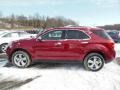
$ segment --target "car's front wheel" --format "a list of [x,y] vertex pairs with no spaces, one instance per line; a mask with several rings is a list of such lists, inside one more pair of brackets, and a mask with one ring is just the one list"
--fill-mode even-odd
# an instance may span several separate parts
[[84,65],[85,69],[92,71],[97,71],[101,69],[104,65],[104,59],[102,55],[97,53],[91,53],[87,55],[84,60]]
[[28,67],[31,63],[31,59],[29,55],[27,55],[29,54],[23,51],[17,51],[13,53],[11,58],[12,62],[12,64],[20,68],[24,68]]

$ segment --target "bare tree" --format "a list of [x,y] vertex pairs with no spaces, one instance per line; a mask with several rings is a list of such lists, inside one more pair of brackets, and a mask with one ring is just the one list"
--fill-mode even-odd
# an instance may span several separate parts
[[78,25],[76,22],[70,19],[67,19],[63,17],[58,16],[60,17],[55,17],[41,16],[37,13],[32,16],[26,17],[28,16],[20,15],[16,15],[16,16],[13,14],[7,17],[2,18],[2,20],[6,23],[10,24],[11,29],[12,28],[21,27],[26,27],[41,28],[46,29],[47,28],[60,27],[68,25]]
[[0,19],[1,19],[3,15],[1,11],[0,12]]
[[12,14],[10,18],[11,29],[13,29],[14,28],[15,18],[14,14]]

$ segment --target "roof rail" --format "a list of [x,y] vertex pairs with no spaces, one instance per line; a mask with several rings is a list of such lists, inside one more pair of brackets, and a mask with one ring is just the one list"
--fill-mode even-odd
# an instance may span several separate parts
[[81,26],[73,25],[67,25],[65,26],[63,27],[79,27]]

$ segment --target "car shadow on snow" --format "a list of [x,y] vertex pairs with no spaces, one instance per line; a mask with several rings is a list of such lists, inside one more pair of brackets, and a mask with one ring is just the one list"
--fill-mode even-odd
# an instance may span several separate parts
[[[58,63],[54,62],[35,62],[31,64],[28,68],[32,68],[43,69],[56,69],[60,68],[64,69],[62,68],[67,69],[81,69],[79,68],[84,69],[83,63],[77,62],[62,62]],[[13,63],[7,62],[6,63],[3,67],[15,67],[11,64]]]
[[74,62],[70,63],[72,62],[61,63],[57,63],[47,62],[37,62],[33,63],[31,66],[30,64],[30,68],[34,68],[32,67],[39,69],[56,69],[60,68],[65,69],[81,69],[79,68],[84,69],[84,67],[82,63]]
[[12,63],[8,62],[2,67],[12,67],[13,66]]

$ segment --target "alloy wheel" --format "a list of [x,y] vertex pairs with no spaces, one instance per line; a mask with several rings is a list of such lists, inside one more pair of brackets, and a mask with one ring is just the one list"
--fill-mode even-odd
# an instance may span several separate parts
[[96,56],[93,56],[89,58],[88,61],[88,66],[91,70],[95,70],[99,69],[102,65],[102,59],[100,57]]

